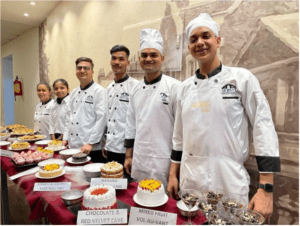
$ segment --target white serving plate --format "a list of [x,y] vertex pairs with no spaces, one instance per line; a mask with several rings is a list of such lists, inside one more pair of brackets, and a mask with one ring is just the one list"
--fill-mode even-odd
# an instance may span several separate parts
[[38,145],[48,145],[49,142],[53,140],[39,140],[41,141],[36,141],[35,144]]
[[82,164],[87,162],[91,160],[91,157],[89,156],[87,156],[87,159],[85,161],[81,162],[73,162],[72,158],[73,159],[72,157],[69,157],[66,161],[71,164]]
[[[65,149],[66,147],[65,146],[61,146],[61,148],[59,149],[53,150],[54,152],[60,151]],[[51,150],[53,149],[51,149],[48,147],[44,148],[47,150]]]
[[19,141],[28,142],[41,140],[45,138],[47,136],[43,135],[40,136],[44,136],[43,137],[32,139],[28,139],[26,140],[18,138]]
[[10,133],[6,133],[9,135],[4,136],[0,136],[0,140],[4,141],[9,138],[11,134]]
[[11,142],[7,141],[0,141],[0,146],[6,146],[11,144]]
[[61,172],[63,173],[57,176],[51,177],[41,177],[39,174],[39,172],[36,173],[35,176],[40,179],[51,179],[59,177],[65,174],[65,170],[64,170]]
[[144,204],[138,201],[136,195],[137,197],[136,193],[133,197],[133,200],[138,204],[142,206],[149,207],[156,207],[164,205],[168,200],[168,197],[165,193],[164,198],[160,203],[154,205],[150,205]]

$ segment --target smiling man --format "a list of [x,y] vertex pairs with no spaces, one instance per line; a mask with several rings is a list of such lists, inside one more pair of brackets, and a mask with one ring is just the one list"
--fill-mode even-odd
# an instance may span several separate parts
[[211,189],[221,193],[241,202],[247,205],[250,179],[244,165],[250,153],[251,136],[253,135],[253,141],[258,168],[260,174],[259,187],[248,208],[253,209],[268,218],[273,211],[273,173],[280,171],[280,163],[278,145],[278,139],[274,127],[269,106],[257,79],[251,72],[246,69],[222,65],[217,56],[217,50],[220,46],[221,39],[218,33],[218,25],[207,13],[201,13],[198,17],[191,21],[186,28],[186,33],[189,44],[188,48],[192,56],[197,60],[199,67],[195,75],[184,81],[179,94],[173,139],[172,163],[170,169],[168,190],[169,196],[176,196],[178,192],[178,174],[180,179],[180,189],[191,188],[202,191]]
[[125,147],[127,148],[124,166],[127,173],[131,173],[131,177],[141,180],[145,178],[154,178],[162,181],[165,187],[167,185],[170,162],[170,156],[172,148],[172,136],[175,117],[177,96],[177,89],[182,82],[163,74],[161,68],[164,58],[162,54],[163,50],[163,40],[161,34],[156,30],[147,28],[142,30],[140,34],[140,54],[139,59],[141,68],[146,72],[144,79],[134,86],[131,92],[128,111],[127,112],[127,124],[125,134]]
[[103,149],[103,156],[107,158],[107,162],[116,161],[123,165],[125,160],[125,155],[126,149],[124,146],[125,134],[126,118],[127,110],[129,103],[129,94],[133,86],[138,83],[138,80],[128,76],[126,73],[127,68],[130,64],[129,57],[130,52],[128,48],[123,45],[116,45],[110,50],[111,58],[110,64],[114,74],[114,81],[108,85],[107,89],[108,95],[108,106],[107,129],[107,137],[106,142],[105,149]]
[[80,86],[71,92],[69,106],[67,113],[67,120],[63,137],[63,145],[68,144],[68,148],[81,149],[81,152],[88,154],[91,158],[93,162],[104,162],[101,152],[104,143],[102,138],[106,127],[107,107],[107,92],[103,87],[93,81],[93,76],[94,72],[93,69],[94,65],[92,59],[85,57],[81,57],[76,60],[76,76],[80,82]]

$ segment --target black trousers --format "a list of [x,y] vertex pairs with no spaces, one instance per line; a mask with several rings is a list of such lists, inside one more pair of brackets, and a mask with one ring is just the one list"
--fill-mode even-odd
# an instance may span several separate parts
[[125,153],[117,153],[109,151],[107,151],[107,162],[115,161],[121,164],[122,165],[124,165],[125,157]]
[[107,162],[106,158],[104,158],[102,154],[102,150],[94,150],[90,152],[89,156],[91,157],[91,161],[94,163],[105,163]]

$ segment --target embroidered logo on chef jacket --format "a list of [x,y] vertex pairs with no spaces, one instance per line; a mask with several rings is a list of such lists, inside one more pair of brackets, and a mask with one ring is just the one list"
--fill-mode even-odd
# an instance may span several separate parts
[[239,96],[236,91],[236,87],[234,85],[230,84],[226,84],[226,85],[222,87],[222,93],[223,99],[238,99],[239,97]]
[[163,93],[160,93],[160,94],[163,104],[168,105],[168,103],[167,96],[168,98],[167,94]]
[[45,109],[45,112],[44,110],[43,115],[49,115],[50,113],[50,109]]
[[125,92],[121,94],[119,101],[128,102],[129,102],[129,94]]
[[93,104],[93,96],[90,95],[86,98],[85,103]]

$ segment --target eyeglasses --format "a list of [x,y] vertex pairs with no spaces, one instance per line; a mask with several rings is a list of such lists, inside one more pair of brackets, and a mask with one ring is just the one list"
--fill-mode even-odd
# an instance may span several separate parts
[[90,70],[91,68],[87,66],[76,66],[76,70],[82,71],[80,70],[84,69],[86,71]]

